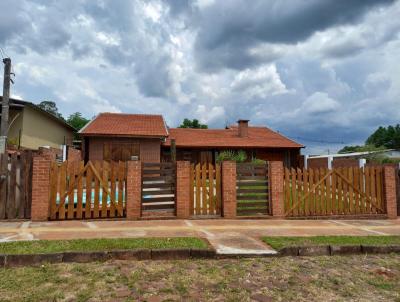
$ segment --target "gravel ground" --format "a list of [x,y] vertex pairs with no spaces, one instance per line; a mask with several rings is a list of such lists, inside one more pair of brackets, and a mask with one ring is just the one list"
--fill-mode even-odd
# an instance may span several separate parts
[[73,264],[59,264],[7,269],[0,269],[0,301],[7,301],[191,301],[370,301],[400,301],[400,255],[356,255],[355,256],[313,257],[299,257],[205,260],[157,261],[111,261],[103,263]]

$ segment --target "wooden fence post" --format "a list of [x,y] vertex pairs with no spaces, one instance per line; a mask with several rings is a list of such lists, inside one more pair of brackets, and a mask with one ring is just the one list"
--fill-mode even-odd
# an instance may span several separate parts
[[236,210],[237,206],[236,193],[236,162],[230,161],[224,161],[222,164],[222,204],[223,216],[226,218],[236,218]]
[[126,197],[126,215],[127,219],[136,220],[140,218],[141,214],[141,201],[142,179],[142,166],[140,161],[127,161]]
[[397,217],[397,208],[396,187],[396,181],[395,168],[392,166],[385,166],[384,169],[384,194],[385,202],[387,213],[388,218],[391,219],[396,219]]
[[32,221],[47,221],[49,214],[49,209],[50,201],[49,203],[50,185],[50,169],[51,161],[47,158],[40,156],[36,156],[33,158],[32,189],[32,195],[31,218]]
[[269,179],[269,183],[272,209],[272,215],[276,218],[283,218],[285,215],[284,210],[284,201],[283,186],[284,176],[283,161],[268,161]]
[[191,200],[190,195],[190,161],[177,161],[176,164],[176,212],[177,218],[182,219],[186,219],[190,217],[190,204]]

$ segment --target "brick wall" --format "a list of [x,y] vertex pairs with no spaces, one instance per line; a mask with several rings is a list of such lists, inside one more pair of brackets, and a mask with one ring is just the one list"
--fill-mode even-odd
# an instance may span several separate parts
[[283,162],[279,161],[271,161],[268,163],[269,171],[269,187],[270,191],[269,192],[271,197],[270,197],[272,208],[272,215],[277,218],[281,218],[284,217],[284,206],[283,185],[284,173],[283,166]]
[[55,161],[56,159],[56,157],[62,157],[62,150],[60,149],[49,147],[51,148],[40,147],[38,150],[37,154],[42,157],[47,159],[51,161]]
[[222,164],[222,207],[223,217],[228,218],[236,218],[236,208],[237,204],[236,195],[236,163],[231,161],[224,161]]
[[391,166],[385,166],[384,169],[384,190],[387,213],[389,219],[396,219],[397,217],[397,207],[396,186],[396,179],[395,168]]
[[344,158],[334,158],[332,162],[332,168],[342,168],[355,167],[359,167],[359,161],[358,159]]
[[67,158],[69,162],[81,161],[82,160],[81,155],[81,151],[77,149],[70,147],[69,146],[67,155],[68,154]]
[[126,215],[127,219],[139,219],[141,215],[141,196],[142,174],[141,176],[142,171],[141,162],[139,161],[128,161],[127,163],[126,198]]
[[308,168],[328,168],[328,158],[309,158],[307,164],[308,162]]
[[177,161],[176,166],[177,171],[176,180],[176,212],[177,218],[184,219],[189,218],[190,214],[190,200],[191,202],[190,195],[190,161]]
[[48,219],[49,211],[49,204],[50,182],[50,170],[51,160],[45,156],[38,155],[33,158],[32,187],[32,196],[31,217],[32,221],[45,221]]

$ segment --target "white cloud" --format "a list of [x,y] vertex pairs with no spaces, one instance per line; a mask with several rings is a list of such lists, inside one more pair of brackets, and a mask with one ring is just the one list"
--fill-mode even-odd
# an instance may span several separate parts
[[196,113],[202,123],[206,123],[207,124],[211,122],[215,122],[217,120],[224,120],[225,111],[223,107],[221,106],[214,106],[210,108],[209,107],[208,105],[198,105],[197,108]]
[[327,93],[321,92],[315,92],[315,93],[308,97],[304,103],[303,104],[302,109],[306,112],[313,114],[317,114],[328,113],[336,111],[340,106],[340,104],[336,101],[329,97]]
[[286,93],[288,92],[285,85],[282,82],[278,73],[275,64],[263,66],[253,69],[247,69],[238,73],[235,77],[233,81],[230,86],[233,90],[239,92],[243,95],[246,95],[247,98],[251,98],[255,97],[264,98],[275,95]]

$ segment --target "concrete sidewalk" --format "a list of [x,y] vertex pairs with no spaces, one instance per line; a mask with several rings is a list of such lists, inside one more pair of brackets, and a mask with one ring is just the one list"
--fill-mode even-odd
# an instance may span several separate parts
[[400,219],[394,220],[241,220],[212,219],[208,220],[174,220],[140,221],[66,221],[44,222],[0,222],[0,242],[23,240],[30,240],[47,239],[51,240],[60,239],[103,238],[163,237],[179,237],[190,236],[206,238],[220,254],[270,254],[275,252],[258,239],[262,236],[301,236],[324,235],[400,235]]

